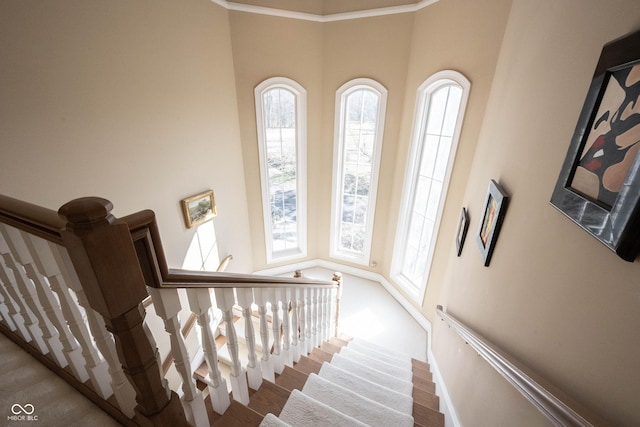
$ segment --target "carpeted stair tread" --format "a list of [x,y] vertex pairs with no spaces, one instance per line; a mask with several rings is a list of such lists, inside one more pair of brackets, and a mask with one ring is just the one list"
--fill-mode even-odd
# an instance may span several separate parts
[[247,406],[263,416],[269,413],[273,413],[274,415],[278,415],[286,403],[290,393],[289,391],[267,380],[263,380],[261,385],[250,398],[250,402]]
[[[22,405],[31,404],[34,408],[34,416],[38,416],[38,424],[67,426],[79,425],[77,422],[87,418],[92,425],[111,426],[119,426],[120,424],[64,380],[58,376],[3,334],[0,332],[0,353],[2,357],[2,370],[0,370],[0,408],[7,408],[7,416],[11,414],[8,410],[12,405],[17,403]],[[7,425],[32,424],[31,422],[23,422],[17,421],[13,423],[7,420]]]
[[379,403],[364,397],[354,392],[322,378],[315,374],[311,374],[308,379],[302,391],[306,395],[327,405],[368,425],[375,427],[385,427],[389,426],[400,427],[412,427],[414,423],[413,417],[395,410]]
[[328,363],[324,363],[318,375],[323,378],[377,402],[409,415],[413,413],[413,399],[409,396],[390,389],[346,371]]
[[341,368],[356,375],[367,379],[380,385],[411,397],[413,386],[411,382],[402,380],[375,369],[342,356],[339,353],[334,355],[331,364],[339,368]]
[[404,353],[393,350],[387,346],[382,346],[376,343],[359,338],[355,338],[348,344],[353,346],[362,347],[368,350],[377,352],[389,355],[401,360],[407,359],[411,360],[411,357]]
[[270,413],[263,419],[263,420],[259,426],[260,427],[292,427],[290,424],[286,423],[278,418],[274,415]]
[[328,427],[365,427],[365,424],[305,395],[298,390],[294,390],[279,416],[282,421],[300,427],[315,427],[319,426]]
[[393,365],[405,368],[411,371],[412,365],[411,358],[406,355],[399,356],[395,354],[392,354],[382,351],[371,349],[365,346],[359,344],[355,341],[350,343],[346,347],[369,355],[369,356]]
[[283,372],[276,379],[276,384],[285,389],[291,391],[295,389],[301,390],[306,382],[309,375],[303,372],[285,365]]
[[379,359],[348,347],[344,347],[339,354],[344,357],[365,365],[371,368],[385,373],[407,382],[411,382],[413,377],[413,371],[409,368],[388,363]]

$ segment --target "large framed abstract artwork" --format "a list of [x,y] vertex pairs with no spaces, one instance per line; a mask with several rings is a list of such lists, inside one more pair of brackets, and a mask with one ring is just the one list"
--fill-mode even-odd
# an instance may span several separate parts
[[491,180],[488,189],[476,239],[484,262],[484,267],[489,265],[507,208],[509,197],[501,187],[493,180]]
[[634,261],[640,248],[640,30],[606,44],[603,49],[564,162],[551,199],[551,204],[573,221],[627,261]]

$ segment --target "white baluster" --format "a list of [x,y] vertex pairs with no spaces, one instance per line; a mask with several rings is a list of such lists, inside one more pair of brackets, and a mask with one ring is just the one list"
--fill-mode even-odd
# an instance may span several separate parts
[[317,303],[317,325],[316,342],[316,346],[320,346],[322,342],[323,326],[322,324],[323,320],[323,308],[322,289],[318,288],[316,289]]
[[234,290],[230,288],[215,288],[216,301],[223,314],[223,318],[226,323],[226,335],[227,347],[232,361],[230,377],[234,401],[235,400],[247,405],[249,404],[249,398],[246,372],[242,367],[239,355],[239,347],[238,340],[233,319],[233,307],[235,303]]
[[[80,326],[81,316],[76,306],[71,299],[66,286],[63,282],[61,273],[49,248],[48,242],[35,236],[20,231],[21,238],[29,252],[32,263],[27,264],[28,275],[33,282],[37,284],[39,298],[48,309],[49,317],[59,332],[65,358],[76,378],[84,383],[89,377],[82,354],[82,350],[76,340],[75,335],[81,336]],[[53,296],[53,290],[58,297]]]
[[57,336],[57,332],[46,319],[44,312],[37,298],[34,286],[27,277],[24,269],[14,257],[18,255],[15,250],[9,237],[7,231],[8,227],[0,223],[0,233],[10,252],[2,254],[5,264],[13,274],[14,284],[20,296],[35,318],[32,318],[29,330],[38,348],[42,354],[47,354],[51,352],[55,361],[60,365],[67,365],[61,351],[62,345]]
[[326,288],[322,290],[323,300],[323,327],[322,340],[323,342],[329,339],[329,329],[330,331],[329,322],[329,292],[330,290]]
[[310,352],[317,344],[317,326],[318,328],[317,319],[318,310],[317,299],[317,290],[314,288],[309,288],[309,303],[310,307],[309,311],[310,317],[310,342],[311,340],[310,347],[311,347]]
[[29,335],[29,340],[27,340],[23,334],[23,331],[19,328],[17,320],[18,316],[22,319],[22,318],[15,304],[9,295],[7,287],[10,285],[4,281],[2,273],[0,276],[0,297],[2,301],[0,307],[0,311],[2,311],[2,315],[5,322],[11,331],[17,332],[26,341],[31,341]]
[[90,340],[83,338],[82,344],[83,354],[87,362],[86,368],[95,391],[105,399],[113,394],[120,409],[124,414],[131,418],[135,415],[136,397],[135,391],[123,372],[122,367],[118,358],[113,337],[106,329],[103,317],[93,310],[89,304],[66,248],[56,245],[51,245],[50,247],[67,286],[75,293],[79,307],[84,310],[89,329],[98,350],[105,359],[100,358]]
[[238,303],[242,308],[242,311],[245,324],[245,340],[248,351],[248,355],[247,374],[249,387],[255,390],[259,388],[262,382],[262,372],[261,367],[257,360],[255,334],[252,319],[252,312],[253,292],[253,288],[237,288],[236,291]]
[[311,333],[310,293],[310,289],[306,287],[301,289],[302,293],[302,314],[301,319],[303,319],[303,323],[301,333],[301,337],[304,343],[303,352],[305,356],[309,354],[312,350]]
[[13,305],[15,312],[14,317],[14,321],[18,330],[27,343],[33,340],[33,344],[43,352],[47,352],[46,346],[42,340],[42,334],[37,324],[37,320],[28,308],[25,302],[18,291],[14,278],[13,273],[6,264],[5,258],[10,256],[9,248],[0,234],[0,280],[4,286],[3,287]]
[[291,288],[279,289],[281,297],[283,316],[283,325],[282,329],[283,333],[283,346],[282,357],[283,363],[293,368],[293,355],[291,349],[291,330],[290,311],[291,307],[290,303],[291,299]]
[[297,287],[291,290],[292,297],[291,300],[291,320],[292,334],[291,349],[292,361],[297,363],[300,359],[300,343],[299,339],[300,333],[299,310],[299,299],[300,289]]
[[273,362],[270,354],[269,335],[267,317],[268,289],[254,289],[254,299],[258,307],[260,322],[260,333],[262,349],[261,368],[263,378],[271,382],[275,383],[275,376]]
[[210,425],[205,405],[202,394],[196,387],[191,370],[191,362],[181,330],[179,315],[181,306],[177,289],[157,289],[148,287],[149,295],[151,296],[156,314],[162,318],[165,325],[165,329],[170,335],[171,349],[171,353],[174,359],[175,366],[182,379],[182,395],[181,400],[187,420],[192,424],[198,427],[206,427]]
[[187,294],[191,310],[197,317],[197,322],[201,329],[202,346],[204,354],[209,370],[206,380],[211,398],[213,410],[219,414],[223,414],[230,405],[230,401],[226,381],[221,375],[218,365],[218,357],[215,340],[210,323],[211,298],[208,289],[187,289]]
[[281,353],[281,335],[280,330],[281,326],[280,315],[280,308],[279,293],[274,289],[270,289],[269,294],[269,298],[271,303],[272,319],[273,350],[271,357],[273,360],[274,373],[281,374],[284,368],[284,362]]

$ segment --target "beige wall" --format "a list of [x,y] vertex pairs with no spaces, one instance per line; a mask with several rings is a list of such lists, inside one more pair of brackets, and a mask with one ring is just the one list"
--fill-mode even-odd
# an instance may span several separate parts
[[[322,165],[315,161],[321,140],[322,57],[322,24],[308,21],[304,21],[239,12],[230,12],[230,18],[239,114],[241,126],[241,133],[253,252],[255,270],[267,267],[266,261],[260,179],[254,92],[255,87],[264,80],[273,77],[287,77],[297,82],[307,90],[307,146],[308,168],[307,174],[309,193],[313,194],[315,178]],[[317,255],[313,231],[317,220],[316,200],[312,197],[308,197],[308,230],[309,234],[308,255],[314,259]]]
[[435,252],[422,311],[433,322],[434,307],[438,304],[438,297],[445,283],[446,263],[440,262],[454,251],[454,240],[461,208],[461,203],[473,158],[480,129],[510,8],[510,0],[473,1],[463,0],[448,0],[438,2],[417,12],[411,42],[410,62],[408,67],[406,89],[403,101],[404,108],[401,120],[401,130],[398,138],[392,189],[387,203],[390,207],[390,214],[385,224],[386,240],[378,239],[384,242],[385,248],[381,271],[385,275],[389,274],[393,253],[393,248],[405,175],[405,170],[413,123],[417,89],[425,80],[436,72],[449,69],[460,72],[470,80],[471,86],[467,107],[449,187]]
[[184,227],[179,204],[180,199],[210,188],[215,191],[219,215],[215,220],[221,256],[231,252],[235,257],[230,269],[249,271],[252,267],[247,212],[227,11],[208,0],[140,2],[116,1],[43,1],[0,2],[0,158],[0,192],[55,209],[72,198],[95,194],[110,199],[115,205],[114,213],[121,216],[147,207],[156,211],[170,264],[180,267],[195,230]]
[[349,80],[360,77],[367,77],[377,80],[389,90],[385,136],[382,159],[372,260],[382,255],[384,248],[384,235],[397,140],[413,19],[412,13],[325,24],[231,11],[230,19],[244,160],[255,268],[267,268],[265,253],[254,94],[255,86],[269,77],[280,76],[291,78],[299,83],[307,90],[308,232],[308,259],[328,258],[332,176],[335,94],[337,89]]
[[[560,1],[514,0],[485,118],[461,205],[469,207],[471,218],[470,236],[459,259],[452,253],[437,260],[447,266],[443,278],[446,287],[437,300],[451,312],[570,394],[606,417],[615,425],[630,426],[640,425],[638,362],[640,358],[640,335],[637,330],[640,320],[640,268],[638,262],[627,264],[548,204],[603,44],[640,27],[640,4],[635,0],[602,2],[595,0],[566,0]],[[435,321],[433,349],[463,425],[546,425],[543,420],[521,403],[523,399],[441,322]],[[473,234],[477,232],[480,213],[488,182],[492,178],[498,180],[511,195],[512,200],[489,268],[483,267]]]

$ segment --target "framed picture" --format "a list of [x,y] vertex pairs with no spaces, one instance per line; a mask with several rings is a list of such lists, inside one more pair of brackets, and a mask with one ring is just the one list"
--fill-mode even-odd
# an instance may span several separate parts
[[467,209],[463,207],[461,213],[459,221],[458,228],[456,236],[456,240],[457,256],[460,256],[463,248],[467,233],[469,225],[469,221]]
[[494,180],[491,180],[489,186],[479,227],[477,238],[477,242],[481,252],[484,262],[484,266],[488,266],[490,262],[492,255],[499,233],[505,215],[509,197]]
[[213,191],[211,190],[181,200],[181,203],[186,226],[189,228],[199,225],[214,218],[217,214]]
[[564,162],[551,198],[551,204],[573,221],[627,261],[634,261],[640,249],[640,43],[640,31],[608,43],[603,48]]

